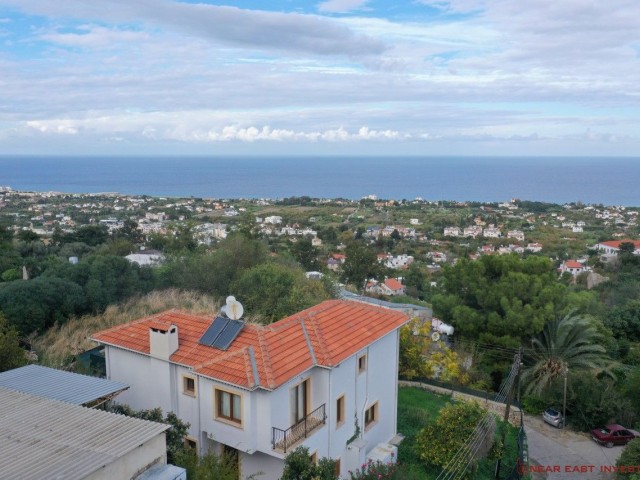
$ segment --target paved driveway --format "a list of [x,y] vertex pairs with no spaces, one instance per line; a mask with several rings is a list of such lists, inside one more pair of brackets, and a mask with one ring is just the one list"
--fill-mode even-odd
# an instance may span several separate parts
[[524,421],[528,444],[530,468],[544,470],[544,474],[540,472],[533,475],[535,479],[561,480],[568,479],[576,480],[581,479],[593,480],[614,478],[614,474],[607,471],[610,467],[614,465],[625,447],[619,446],[607,448],[594,442],[588,434],[576,432],[567,429],[563,431],[543,422],[541,418],[525,415]]

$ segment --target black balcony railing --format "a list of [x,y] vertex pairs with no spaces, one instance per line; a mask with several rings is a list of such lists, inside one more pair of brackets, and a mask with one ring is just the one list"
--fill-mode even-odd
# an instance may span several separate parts
[[295,444],[308,437],[316,430],[326,423],[325,404],[321,405],[297,423],[285,430],[274,427],[272,427],[272,449],[285,453]]

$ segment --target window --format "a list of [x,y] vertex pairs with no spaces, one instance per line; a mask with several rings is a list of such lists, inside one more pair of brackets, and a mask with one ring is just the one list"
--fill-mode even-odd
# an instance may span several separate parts
[[194,396],[196,395],[196,393],[195,378],[186,376],[183,376],[183,393],[187,395]]
[[367,429],[378,421],[378,403],[376,402],[365,411],[365,429]]
[[242,421],[242,399],[241,395],[226,391],[225,390],[215,389],[216,407],[215,411],[216,413],[216,418],[219,419],[241,425]]
[[335,459],[335,463],[334,474],[339,477],[340,476],[341,466],[341,459],[339,458],[337,459]]
[[343,395],[336,400],[336,427],[338,427],[344,424],[345,418],[345,396]]
[[366,371],[367,365],[367,355],[365,354],[359,357],[358,358],[358,373],[362,373]]
[[292,413],[292,424],[294,425],[304,420],[309,412],[309,394],[310,380],[308,378],[291,389]]

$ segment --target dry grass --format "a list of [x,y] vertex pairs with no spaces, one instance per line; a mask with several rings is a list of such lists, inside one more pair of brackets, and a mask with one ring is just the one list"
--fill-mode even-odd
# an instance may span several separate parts
[[197,293],[172,289],[161,291],[156,291],[144,296],[131,299],[124,303],[110,306],[102,313],[97,315],[88,315],[77,318],[73,318],[61,326],[56,325],[43,335],[34,340],[33,347],[39,355],[40,363],[46,365],[57,368],[69,368],[75,355],[96,346],[89,338],[95,332],[133,320],[174,308],[194,313],[201,313],[214,315],[220,310],[220,302],[212,297]]

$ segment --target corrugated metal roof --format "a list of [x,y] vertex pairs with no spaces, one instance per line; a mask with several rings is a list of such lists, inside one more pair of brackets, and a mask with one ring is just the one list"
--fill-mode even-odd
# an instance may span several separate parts
[[36,365],[28,365],[19,368],[0,373],[0,387],[79,405],[87,404],[106,396],[112,395],[130,387],[126,384],[96,377],[89,376]]
[[40,397],[0,387],[0,478],[28,480],[70,480],[81,479],[109,464],[168,429],[168,425],[147,421]]

